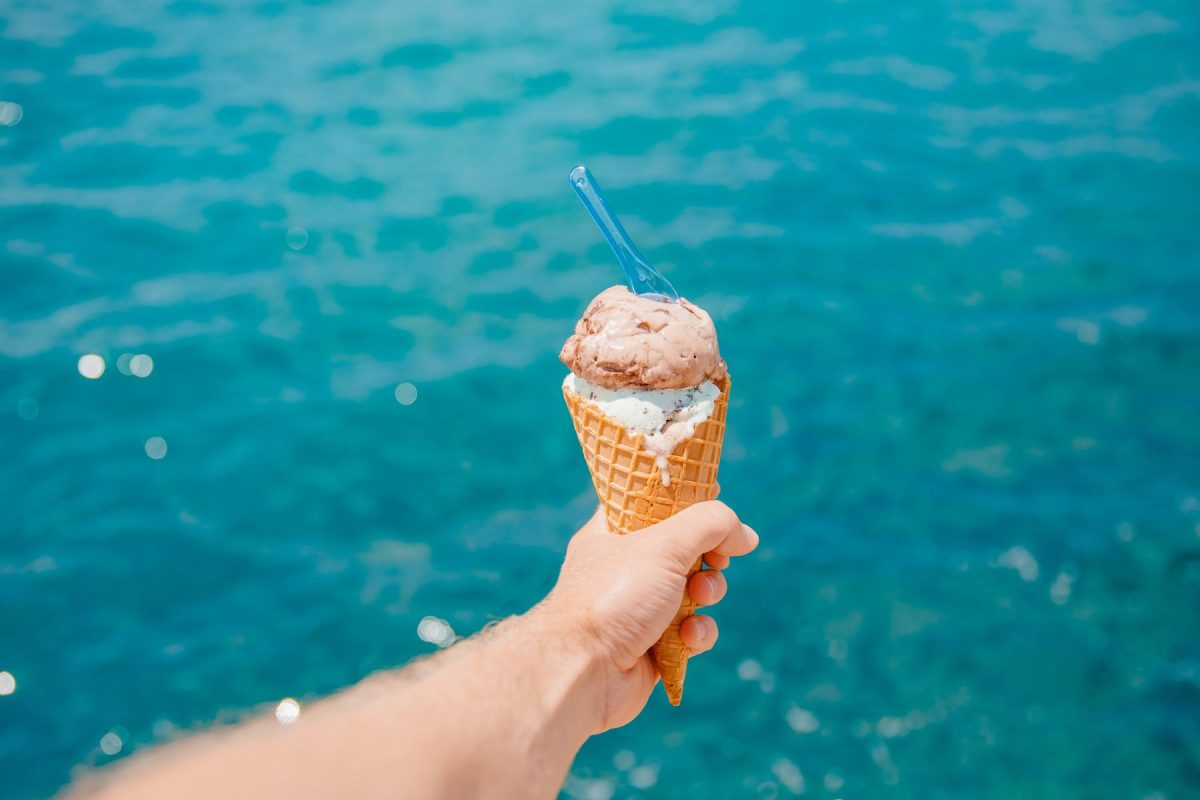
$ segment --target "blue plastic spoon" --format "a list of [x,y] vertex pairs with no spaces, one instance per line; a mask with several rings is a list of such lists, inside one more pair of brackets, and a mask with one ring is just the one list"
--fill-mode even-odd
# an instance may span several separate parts
[[664,302],[679,303],[679,296],[669,281],[651,265],[638,251],[605,199],[589,170],[582,165],[575,168],[570,174],[571,183],[582,202],[604,235],[625,272],[632,291],[636,294]]

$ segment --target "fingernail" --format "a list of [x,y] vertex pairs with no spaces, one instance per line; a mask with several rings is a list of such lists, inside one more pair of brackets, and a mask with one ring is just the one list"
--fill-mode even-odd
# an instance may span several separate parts
[[757,546],[760,540],[760,537],[754,529],[747,525],[743,524],[744,529],[750,537],[753,543],[752,548]]

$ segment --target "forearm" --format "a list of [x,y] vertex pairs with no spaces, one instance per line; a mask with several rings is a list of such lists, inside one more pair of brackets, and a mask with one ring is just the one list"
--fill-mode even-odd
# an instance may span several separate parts
[[536,798],[555,797],[573,758],[588,736],[597,731],[602,713],[604,672],[570,624],[541,607],[523,616],[509,619],[444,652],[399,698],[422,723],[408,730],[405,739],[412,754],[433,749],[448,763],[448,777],[438,779],[437,787],[452,785],[450,796]]
[[398,671],[380,674],[306,709],[296,723],[285,727],[270,719],[258,719],[227,731],[202,735],[138,757],[97,786],[98,798],[216,797],[245,796],[300,798],[340,796],[371,798],[554,797],[577,750],[599,724],[603,672],[568,624],[542,608],[503,622],[429,660]]

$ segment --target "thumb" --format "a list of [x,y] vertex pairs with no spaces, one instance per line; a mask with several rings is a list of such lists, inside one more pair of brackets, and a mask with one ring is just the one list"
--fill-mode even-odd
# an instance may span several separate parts
[[667,519],[639,533],[652,536],[653,546],[682,574],[686,573],[700,556],[710,551],[729,556],[745,555],[755,549],[759,540],[757,533],[742,523],[732,509],[718,501],[705,501],[689,507]]

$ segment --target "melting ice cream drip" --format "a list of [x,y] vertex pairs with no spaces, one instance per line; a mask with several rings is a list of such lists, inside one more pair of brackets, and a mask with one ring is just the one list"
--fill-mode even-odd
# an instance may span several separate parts
[[632,388],[610,389],[597,385],[571,373],[564,380],[564,387],[598,406],[603,414],[627,429],[643,436],[643,445],[654,457],[661,474],[664,487],[670,485],[668,458],[678,445],[693,435],[697,427],[711,417],[721,390],[710,380],[695,386],[677,389],[648,389]]

